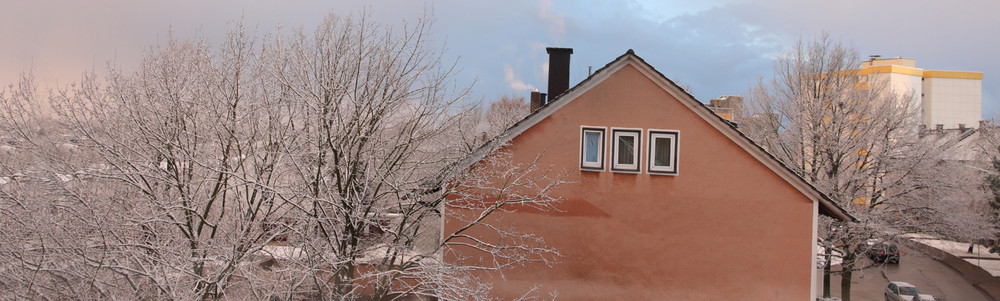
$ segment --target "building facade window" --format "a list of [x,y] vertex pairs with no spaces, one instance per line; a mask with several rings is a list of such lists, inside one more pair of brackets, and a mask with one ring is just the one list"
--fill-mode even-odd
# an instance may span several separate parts
[[678,156],[679,132],[668,130],[649,130],[649,148],[648,153],[649,155],[647,172],[658,174],[676,175],[678,172]]
[[612,170],[624,172],[640,172],[640,161],[641,135],[642,129],[612,129]]
[[593,127],[582,127],[581,134],[580,168],[586,170],[604,170],[604,136],[606,131],[605,128]]

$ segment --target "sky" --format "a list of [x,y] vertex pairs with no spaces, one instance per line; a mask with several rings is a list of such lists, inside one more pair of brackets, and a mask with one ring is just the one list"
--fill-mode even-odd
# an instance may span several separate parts
[[917,68],[983,72],[983,118],[997,117],[1000,112],[1000,42],[995,31],[1000,30],[1000,0],[848,0],[830,1],[774,0],[716,0],[682,1],[629,0],[566,1],[392,0],[286,0],[282,1],[204,0],[145,1],[119,0],[57,1],[53,0],[0,0],[0,82],[5,86],[16,81],[23,72],[31,72],[42,90],[55,89],[79,80],[85,70],[103,71],[110,62],[126,69],[137,64],[143,51],[172,35],[183,40],[204,37],[210,42],[220,43],[231,23],[238,19],[259,33],[288,32],[299,27],[310,33],[329,13],[344,16],[368,12],[376,21],[395,28],[429,15],[435,21],[431,30],[434,47],[445,49],[446,59],[458,61],[460,82],[473,85],[471,98],[490,100],[504,95],[525,96],[532,90],[546,91],[547,56],[544,47],[566,47],[575,49],[571,59],[571,86],[587,77],[588,68],[598,69],[631,49],[670,79],[688,86],[693,95],[704,103],[721,95],[742,95],[758,77],[771,78],[773,59],[800,38],[810,39],[824,33],[858,49],[861,56],[903,57],[916,59]]

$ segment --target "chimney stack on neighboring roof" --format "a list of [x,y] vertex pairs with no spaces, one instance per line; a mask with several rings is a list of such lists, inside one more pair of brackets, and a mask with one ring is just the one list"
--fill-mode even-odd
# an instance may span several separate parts
[[561,48],[549,47],[545,49],[549,56],[548,92],[547,93],[549,97],[546,102],[551,102],[553,99],[569,89],[570,65],[570,56],[573,52],[572,48]]
[[530,93],[530,112],[533,112],[539,109],[544,103],[544,94],[539,92],[537,90]]

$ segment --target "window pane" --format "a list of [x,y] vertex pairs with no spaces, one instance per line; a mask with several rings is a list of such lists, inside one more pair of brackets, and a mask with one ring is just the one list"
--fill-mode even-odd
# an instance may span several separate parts
[[618,143],[618,164],[634,164],[634,156],[635,138],[632,136],[619,136]]
[[670,166],[671,164],[670,156],[671,150],[671,138],[658,137],[654,139],[655,143],[654,166]]
[[589,132],[585,134],[585,162],[599,162],[598,154],[600,145],[600,134],[595,132]]

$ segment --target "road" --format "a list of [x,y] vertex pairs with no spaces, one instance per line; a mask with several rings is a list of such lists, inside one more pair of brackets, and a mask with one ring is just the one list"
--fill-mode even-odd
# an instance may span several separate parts
[[[956,271],[936,260],[907,247],[900,246],[901,255],[900,264],[886,264],[873,267],[860,272],[855,272],[852,282],[852,300],[884,300],[884,290],[889,281],[903,281],[915,285],[923,294],[930,294],[939,300],[949,301],[982,300],[991,300],[988,296],[964,280]],[[840,275],[833,275],[831,279],[832,296],[840,296]],[[817,293],[822,297],[822,274],[820,270]]]

